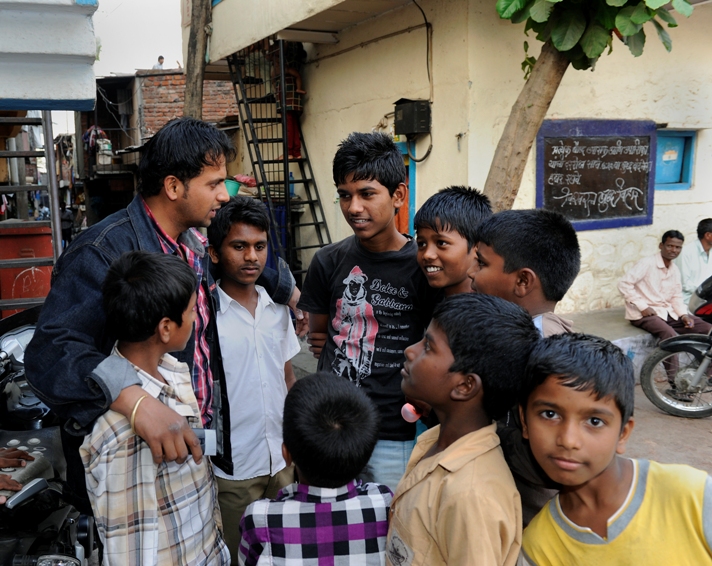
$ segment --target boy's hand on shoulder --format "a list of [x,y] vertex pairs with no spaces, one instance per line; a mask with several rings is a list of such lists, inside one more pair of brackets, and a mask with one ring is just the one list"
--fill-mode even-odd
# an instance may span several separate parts
[[[182,464],[191,452],[196,463],[201,463],[202,455],[199,440],[189,426],[186,418],[182,416],[148,394],[137,408],[134,421],[135,433],[148,444],[156,464],[175,461]],[[110,408],[129,419],[140,398],[147,394],[139,385],[132,385],[123,389]]]
[[155,464],[159,464],[164,461],[169,462],[176,461],[182,464],[191,452],[196,463],[201,463],[203,455],[198,438],[191,429],[186,418],[180,415],[159,401],[149,396],[142,403],[136,415],[135,422],[135,433],[149,444]]
[[296,333],[298,337],[302,337],[306,335],[309,329],[309,313],[303,311],[297,307],[297,305],[301,297],[301,291],[295,286],[291,296],[289,300],[288,305],[294,314],[296,322]]

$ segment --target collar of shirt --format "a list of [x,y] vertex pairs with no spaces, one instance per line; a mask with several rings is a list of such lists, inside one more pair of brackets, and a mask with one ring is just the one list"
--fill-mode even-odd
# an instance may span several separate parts
[[142,199],[145,210],[153,226],[165,252],[175,253],[182,248],[195,254],[201,259],[205,254],[208,241],[198,230],[191,228],[181,233],[176,241],[165,232],[156,219],[147,203]]
[[705,251],[699,239],[696,239],[693,245],[698,255],[702,258],[703,262],[707,262],[709,258],[709,252]]
[[276,500],[283,501],[290,499],[305,503],[326,503],[340,501],[353,498],[358,496],[357,488],[358,482],[354,480],[345,485],[337,488],[324,488],[298,483],[294,483],[283,488],[278,494]]
[[[218,309],[221,314],[225,314],[228,310],[233,302],[238,308],[247,310],[240,303],[228,295],[220,286],[220,280],[217,281],[218,299]],[[259,285],[255,285],[255,289],[257,290],[259,298],[258,299],[258,305],[264,305],[264,308],[271,305],[273,309],[277,306],[263,287]]]
[[424,460],[423,457],[437,440],[440,432],[440,425],[433,428],[423,433],[419,436],[404,476],[398,486],[396,497],[400,496],[432,472],[439,466],[452,473],[457,471],[471,461],[499,445],[499,438],[496,433],[496,423],[467,434],[456,441],[445,450]]
[[[173,374],[185,373],[189,371],[187,364],[180,362],[169,354],[164,354],[159,363],[159,367],[168,371],[160,373],[166,381],[165,383],[157,379],[128,360],[139,376],[142,382],[141,386],[144,391],[153,398],[158,399],[162,396],[181,404],[168,403],[170,407],[183,416],[197,418],[197,413],[193,411],[197,406],[191,410],[190,404],[195,401],[189,383],[181,384],[173,381]],[[112,350],[112,355],[126,359],[118,349],[118,342]],[[185,400],[181,397],[191,397]]]

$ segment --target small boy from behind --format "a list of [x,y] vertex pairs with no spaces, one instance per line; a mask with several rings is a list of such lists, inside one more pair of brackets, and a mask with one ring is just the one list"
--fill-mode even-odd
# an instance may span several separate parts
[[393,500],[386,554],[387,564],[468,565],[514,565],[519,554],[522,523],[520,498],[502,453],[493,420],[505,414],[518,398],[520,378],[539,335],[529,315],[521,308],[500,298],[476,294],[461,294],[447,298],[437,306],[423,339],[406,350],[406,360],[402,374],[402,390],[408,397],[431,406],[441,424],[421,434]]
[[85,469],[87,490],[104,550],[103,563],[108,565],[143,564],[175,564],[188,565],[229,564],[229,554],[220,531],[221,521],[213,475],[207,458],[195,461],[191,455],[183,462],[173,461],[156,464],[148,444],[134,433],[134,421],[144,399],[150,395],[185,417],[192,428],[203,428],[188,365],[178,361],[167,352],[182,351],[194,331],[197,279],[195,273],[184,261],[173,255],[134,251],[123,254],[109,268],[103,287],[107,326],[118,339],[111,356],[125,357],[135,368],[145,394],[136,401],[130,420],[111,409],[98,418],[79,450]]
[[573,283],[580,269],[580,250],[575,230],[569,221],[559,213],[542,209],[529,210],[509,210],[500,212],[482,222],[477,231],[478,244],[476,266],[468,272],[472,282],[472,289],[478,292],[498,296],[519,305],[529,312],[543,336],[564,332],[571,332],[571,322],[554,314],[554,309]]
[[232,472],[215,466],[220,507],[225,526],[225,538],[235,565],[240,539],[238,525],[246,507],[255,499],[275,497],[280,489],[294,481],[293,468],[286,463],[282,455],[282,415],[285,398],[290,387],[296,381],[290,360],[300,349],[287,306],[275,304],[264,288],[255,284],[265,267],[268,253],[269,220],[263,202],[247,197],[234,197],[219,210],[208,229],[209,253],[220,277],[218,284],[217,330],[230,410],[230,446],[226,451],[231,454]]
[[417,212],[414,219],[414,227],[416,231],[417,260],[431,287],[443,289],[445,296],[471,292],[469,273],[476,261],[477,227],[484,220],[492,215],[490,200],[483,194],[475,189],[462,186],[451,186],[428,198]]
[[291,388],[284,405],[283,436],[283,453],[286,460],[294,463],[298,482],[283,489],[275,500],[258,500],[248,507],[240,525],[242,536],[239,549],[239,565],[246,566],[269,563],[275,566],[297,565],[346,564],[377,566],[382,564],[388,525],[388,514],[392,493],[386,486],[373,483],[363,483],[355,480],[370,458],[378,437],[378,413],[375,406],[365,394],[345,380],[336,380],[332,374],[323,372],[303,378]]
[[522,564],[542,566],[598,566],[604,564],[712,564],[712,531],[709,524],[712,506],[712,480],[707,473],[685,465],[660,464],[652,461],[623,458],[625,445],[633,429],[634,375],[632,362],[616,346],[601,338],[580,334],[555,335],[542,341],[533,351],[525,375],[520,408],[525,435],[537,460],[549,477],[561,486],[561,490],[533,520],[524,532]]

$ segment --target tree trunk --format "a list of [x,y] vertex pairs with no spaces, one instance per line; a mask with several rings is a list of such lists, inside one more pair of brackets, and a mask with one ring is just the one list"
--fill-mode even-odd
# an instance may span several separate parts
[[206,29],[211,20],[211,0],[192,0],[190,28],[185,69],[186,78],[185,99],[183,116],[201,119],[202,115],[203,85],[208,34]]
[[528,79],[514,104],[495,152],[483,192],[490,198],[495,211],[510,209],[518,193],[529,153],[540,127],[569,64],[569,60],[548,41],[544,45]]

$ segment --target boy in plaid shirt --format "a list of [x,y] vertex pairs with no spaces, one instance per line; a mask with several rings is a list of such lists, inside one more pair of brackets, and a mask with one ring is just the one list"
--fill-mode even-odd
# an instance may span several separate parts
[[388,487],[373,483],[362,483],[354,479],[366,466],[377,440],[378,432],[378,414],[374,405],[364,393],[345,380],[335,380],[329,373],[319,373],[300,380],[292,387],[285,401],[283,424],[283,454],[287,463],[294,462],[299,482],[283,488],[275,500],[257,500],[247,508],[240,524],[242,535],[238,558],[240,566],[250,566],[265,563],[281,566],[317,566],[326,562],[338,566],[383,565],[389,510],[392,494]]

